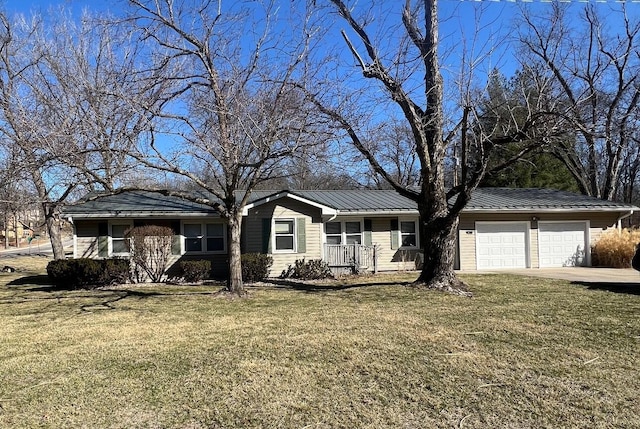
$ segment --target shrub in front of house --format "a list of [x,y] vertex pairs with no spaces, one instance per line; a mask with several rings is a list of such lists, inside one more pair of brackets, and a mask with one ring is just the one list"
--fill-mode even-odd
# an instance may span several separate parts
[[126,232],[126,236],[129,240],[130,256],[136,275],[136,280],[141,281],[147,278],[153,282],[161,282],[169,263],[171,257],[174,232],[172,228],[164,226],[152,225],[145,225],[132,228]]
[[327,262],[320,259],[314,259],[306,261],[304,259],[294,261],[294,265],[289,265],[287,269],[283,271],[280,277],[283,278],[290,278],[306,280],[325,279],[333,277],[333,274]]
[[257,253],[249,253],[241,255],[242,275],[243,281],[248,282],[255,282],[264,281],[268,276],[273,263],[273,259],[270,255]]
[[631,229],[626,228],[621,230],[614,229],[610,229],[604,232],[597,240],[591,249],[592,266],[596,266],[618,268],[630,268],[632,260],[636,251],[636,247],[640,241],[640,230],[635,228]]
[[180,269],[180,277],[186,282],[193,283],[200,282],[209,277],[211,272],[211,260],[187,260],[185,261],[180,261],[179,265]]
[[130,268],[129,261],[124,259],[114,259],[96,260],[88,258],[81,258],[79,259],[68,259],[51,261],[47,266],[47,273],[53,284],[60,288],[69,289],[92,289],[112,284],[119,284],[128,282],[130,278]]

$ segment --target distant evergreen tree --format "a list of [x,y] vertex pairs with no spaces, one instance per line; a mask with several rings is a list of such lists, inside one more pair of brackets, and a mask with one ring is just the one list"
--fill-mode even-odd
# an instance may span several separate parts
[[[526,72],[519,71],[510,80],[499,72],[494,70],[489,77],[487,96],[482,105],[478,128],[484,131],[489,130],[497,135],[513,132],[523,125],[526,115],[526,104],[532,102],[532,98],[539,96],[535,86],[531,85],[526,93],[522,92],[523,82],[531,81]],[[523,157],[496,172],[487,174],[480,185],[487,187],[546,188],[573,191],[579,190],[576,182],[563,162],[555,157],[551,152],[551,147],[540,146]],[[508,143],[495,150],[490,162],[491,166],[501,165],[527,146],[528,142]]]

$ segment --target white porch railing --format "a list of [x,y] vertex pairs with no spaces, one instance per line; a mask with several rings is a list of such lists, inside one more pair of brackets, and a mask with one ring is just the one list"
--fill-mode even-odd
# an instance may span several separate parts
[[338,269],[351,268],[355,271],[372,271],[377,272],[377,257],[376,246],[368,246],[357,244],[346,244],[342,245],[324,244],[324,259],[332,269]]

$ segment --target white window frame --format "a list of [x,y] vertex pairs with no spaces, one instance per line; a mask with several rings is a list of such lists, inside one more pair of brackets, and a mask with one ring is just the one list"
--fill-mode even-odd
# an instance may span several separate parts
[[[130,252],[113,252],[113,243],[114,239],[113,234],[113,226],[124,226],[126,227],[125,231],[133,227],[133,222],[130,220],[120,220],[116,221],[110,221],[108,224],[108,256],[119,256],[126,257],[130,256]],[[127,238],[116,238],[116,240],[121,240],[126,243]]]
[[[420,249],[419,225],[417,219],[407,218],[398,218],[398,235],[399,235],[398,239],[399,249]],[[415,227],[416,245],[414,246],[404,246],[403,243],[402,223],[413,223]]]
[[347,235],[356,235],[354,234],[348,234],[346,231],[346,223],[360,223],[360,245],[362,245],[364,241],[364,218],[356,218],[354,219],[348,219],[334,220],[329,222],[325,222],[325,226],[323,228],[323,235],[324,243],[330,245],[332,244],[327,243],[327,235],[337,236],[334,234],[326,234],[326,224],[331,223],[341,223],[341,245],[347,245]]
[[[192,255],[203,254],[225,254],[227,251],[227,224],[223,222],[213,222],[210,220],[186,220],[181,223],[181,254],[188,254]],[[217,224],[222,225],[223,229],[222,233],[223,245],[223,250],[208,250],[208,238],[218,237],[216,236],[207,236],[207,224]],[[187,250],[187,240],[188,238],[185,233],[185,225],[200,225],[200,234],[196,237],[200,239],[201,245],[201,250]]]
[[[274,218],[272,222],[272,231],[271,238],[273,245],[273,253],[297,253],[297,224],[296,219],[292,218]],[[292,234],[287,234],[287,236],[291,235],[293,239],[293,244],[292,249],[277,249],[277,239],[276,224],[279,222],[292,222]]]

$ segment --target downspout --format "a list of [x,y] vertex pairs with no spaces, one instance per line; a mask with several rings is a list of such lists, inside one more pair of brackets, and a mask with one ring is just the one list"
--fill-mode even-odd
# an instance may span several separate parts
[[621,224],[621,220],[626,218],[632,216],[634,212],[634,210],[630,210],[628,213],[624,214],[619,217],[618,218],[616,222],[616,227],[619,232],[621,232],[622,229]]
[[67,219],[70,224],[72,225],[73,229],[73,258],[76,259],[78,258],[77,253],[77,237],[76,226],[74,223],[72,216],[69,216]]

